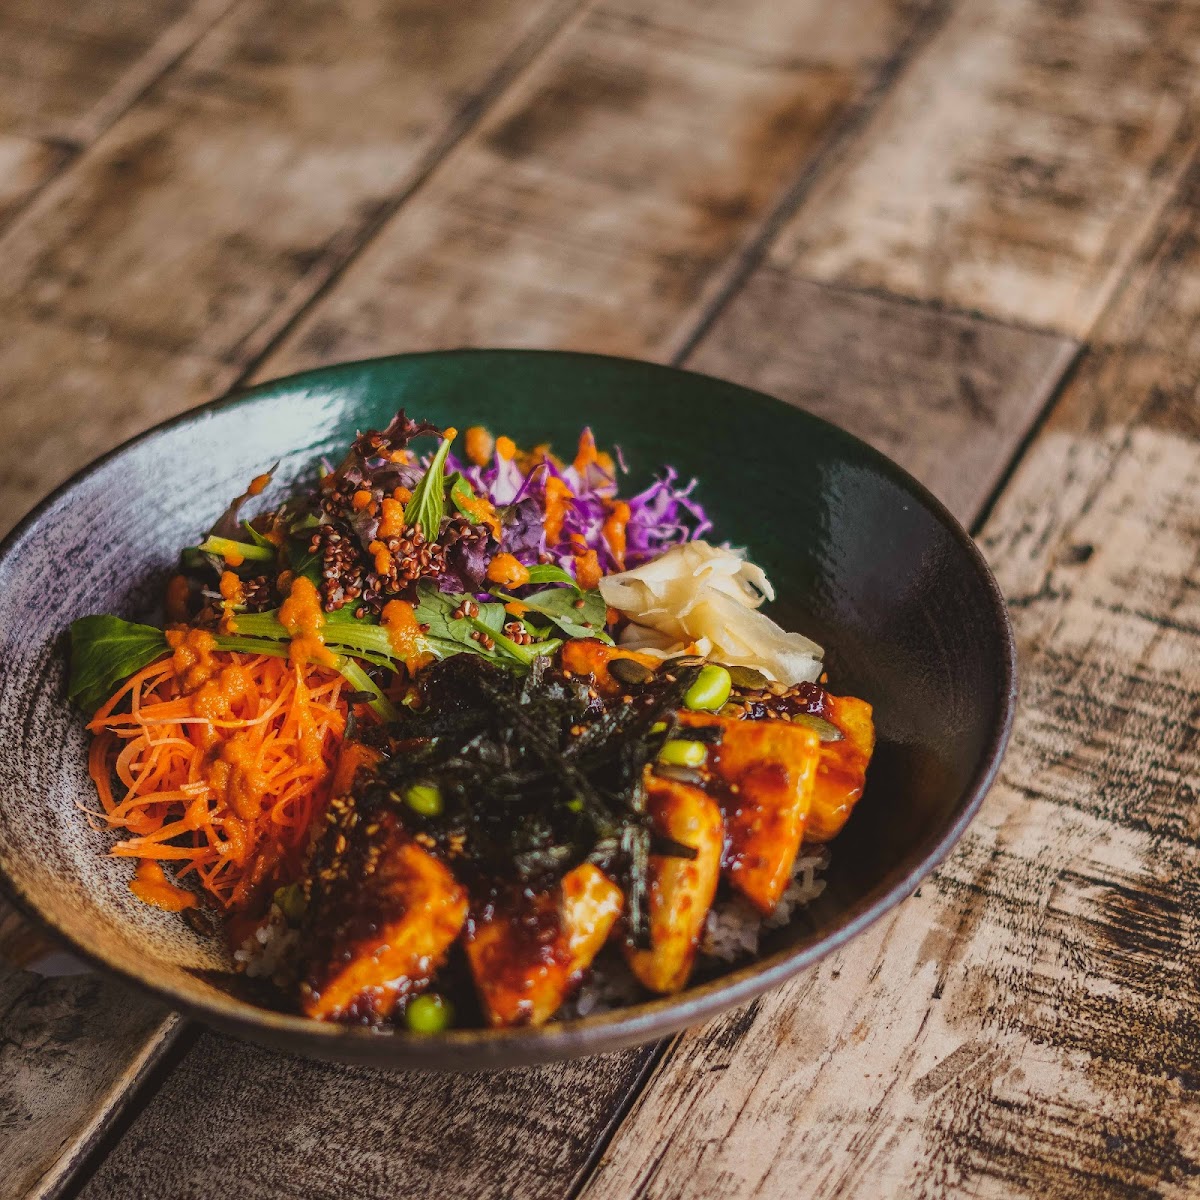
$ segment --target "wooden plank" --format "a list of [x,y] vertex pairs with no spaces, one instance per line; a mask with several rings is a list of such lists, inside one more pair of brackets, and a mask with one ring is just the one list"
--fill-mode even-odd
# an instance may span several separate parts
[[233,380],[233,369],[202,358],[169,354],[151,347],[133,346],[106,335],[102,328],[90,333],[0,316],[0,396],[5,397],[6,438],[0,452],[0,533],[6,532],[42,496],[69,473],[136,432],[219,393]]
[[1083,336],[1127,266],[1134,248],[1156,217],[1194,143],[1200,11],[1190,3],[1096,0],[1086,4],[1017,0],[1001,3],[964,2],[885,100],[867,134],[805,200],[770,258],[776,266],[801,276],[930,300]]
[[392,1200],[396,1196],[463,1196],[479,1200],[568,1195],[590,1155],[595,1131],[617,1107],[641,1064],[637,1052],[625,1052],[554,1066],[476,1077],[378,1071],[308,1062],[206,1033],[79,1195],[86,1200],[146,1195],[209,1196],[227,1192],[247,1200],[295,1200],[300,1197]]
[[231,363],[244,361],[245,345],[297,311],[472,120],[478,108],[572,12],[580,0],[476,0],[447,6],[412,0],[384,6],[363,1],[334,6],[318,0],[245,0],[25,212],[0,243],[6,267],[0,279],[0,310],[73,330],[100,327],[119,340]]
[[46,944],[0,902],[0,1132],[4,1170],[0,1174],[0,1200],[27,1200],[54,1195],[82,1156],[105,1129],[118,1097],[128,1094],[170,1044],[179,1023],[163,1009],[92,973],[50,979],[6,964],[42,955]]
[[689,367],[747,384],[792,402],[855,433],[906,467],[966,522],[978,513],[1075,353],[1078,343],[1055,335],[1035,333],[886,297],[873,296],[796,279],[769,266],[755,272],[686,363]]
[[[574,0],[478,0],[448,8],[411,0],[350,15],[330,5],[247,0],[63,177],[48,188],[0,242],[0,325],[6,332],[0,370],[16,421],[0,476],[0,525],[6,528],[33,502],[70,473],[139,428],[223,389],[235,380],[251,342],[292,317],[454,137],[475,110],[571,12]],[[46,400],[62,393],[77,421],[63,422]]]
[[844,6],[848,16],[830,23],[828,4],[744,0],[732,21],[729,9],[700,0],[658,0],[636,5],[623,1],[598,4],[578,29],[511,89],[496,109],[387,226],[373,246],[258,372],[260,378],[317,363],[409,349],[483,344],[575,348],[667,358],[726,283],[731,269],[795,180],[810,166],[931,14],[929,7],[871,0]]
[[233,0],[121,0],[101,6],[79,4],[72,0],[11,0],[0,8],[0,155],[0,228],[27,198],[107,126],[229,7]]
[[1023,699],[1013,742],[998,783],[954,855],[898,912],[813,971],[747,1010],[684,1036],[621,1127],[584,1196],[665,1198],[689,1195],[841,1197],[1183,1196],[1200,1176],[1200,920],[1200,523],[1200,348],[1197,344],[1200,170],[1193,171],[1149,253],[1097,331],[1094,344],[988,520],[981,541],[1011,602],[1019,642]]

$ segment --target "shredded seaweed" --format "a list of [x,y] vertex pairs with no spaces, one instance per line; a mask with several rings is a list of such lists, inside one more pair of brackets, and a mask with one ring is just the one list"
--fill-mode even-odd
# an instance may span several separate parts
[[626,895],[626,935],[635,946],[649,944],[649,858],[651,853],[692,858],[694,849],[653,833],[646,805],[645,774],[676,727],[675,715],[698,667],[657,675],[614,702],[604,703],[586,679],[560,671],[548,658],[539,658],[522,678],[476,655],[459,655],[434,664],[420,678],[421,707],[403,711],[389,730],[396,753],[385,758],[363,794],[366,804],[404,805],[407,790],[417,784],[436,785],[443,800],[440,814],[426,818],[404,808],[405,824],[434,839],[477,886],[547,888],[582,861],[594,862],[620,882]]

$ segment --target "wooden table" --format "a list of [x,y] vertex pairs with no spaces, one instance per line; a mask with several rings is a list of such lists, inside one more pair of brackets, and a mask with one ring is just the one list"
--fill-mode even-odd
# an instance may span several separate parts
[[468,1078],[390,1074],[305,1063],[197,1030],[107,980],[0,970],[0,1197],[400,1197],[1093,1197],[1184,1196],[1200,1188],[1200,113],[1200,7],[1178,0],[83,0],[5,0],[0,7],[0,515],[5,526],[68,473],[128,435],[236,384],[343,358],[465,344],[572,347],[668,360],[750,383],[835,420],[905,463],[975,531],[1009,598],[1021,648],[1022,706],[1002,777],[953,857],[892,915],[791,985],[667,1044],[555,1067]]

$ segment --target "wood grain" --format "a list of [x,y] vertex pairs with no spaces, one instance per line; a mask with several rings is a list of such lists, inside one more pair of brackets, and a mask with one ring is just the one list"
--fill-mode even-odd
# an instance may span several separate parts
[[22,203],[117,117],[230,6],[233,0],[118,0],[101,6],[77,3],[73,0],[10,0],[0,8],[0,202],[0,228],[18,210]]
[[828,21],[829,6],[808,0],[782,5],[773,0],[743,0],[733,21],[727,8],[702,0],[651,0],[645,4],[601,3],[521,80],[382,232],[363,257],[258,372],[260,378],[323,362],[409,349],[466,345],[550,346],[666,358],[720,290],[742,250],[846,118],[864,99],[930,7],[874,0],[847,6],[844,19]]
[[641,1069],[640,1054],[625,1052],[548,1067],[475,1077],[377,1071],[309,1062],[206,1034],[81,1192],[81,1200],[107,1200],[152,1194],[194,1199],[230,1193],[246,1200],[296,1200],[300,1196],[333,1200],[389,1200],[401,1196],[496,1198],[566,1196],[587,1162],[594,1143]]
[[[77,468],[140,428],[226,388],[237,376],[253,343],[290,318],[344,262],[375,223],[471,120],[477,106],[571,13],[574,0],[477,0],[449,7],[413,0],[397,5],[348,0],[342,5],[245,0],[39,199],[0,241],[0,326],[8,333],[0,359],[0,385],[18,423],[0,471],[0,523],[7,527],[22,510]],[[64,395],[78,421],[62,421],[54,408]]]
[[809,195],[771,256],[773,264],[800,276],[870,288],[997,315],[1083,337],[1159,211],[1195,142],[1200,16],[1193,4],[1111,0],[1069,2],[967,0],[893,88],[867,133]]
[[893,298],[868,295],[800,280],[767,266],[756,271],[685,364],[692,368],[745,383],[803,407],[853,432],[899,462],[935,492],[959,518],[968,521],[981,509],[1078,348],[1074,340],[1036,333],[964,315],[943,313]]
[[[620,136],[631,149],[661,115],[672,118],[672,135],[683,129],[696,145],[703,129],[684,110],[703,101],[743,116],[765,108],[759,125],[770,125],[782,106],[785,115],[764,147],[760,138],[736,163],[754,197],[752,212],[737,214],[735,234],[713,243],[711,271],[738,250],[741,240],[805,165],[817,142],[803,120],[786,116],[794,108],[803,116],[811,90],[815,109],[826,119],[822,89],[829,78],[846,78],[861,92],[868,86],[873,71],[884,68],[879,23],[861,22],[862,42],[855,73],[849,72],[846,29],[829,41],[832,66],[789,63],[782,42],[764,63],[759,48],[723,50],[698,37],[694,53],[702,68],[692,69],[686,58],[670,60],[665,85],[652,74],[648,85],[659,90],[630,118],[619,101],[614,107],[601,102],[587,81],[607,71],[620,77],[626,58],[650,70],[658,54],[638,49],[639,26],[623,16],[600,14],[565,40],[558,54],[568,66],[533,72],[520,86],[539,100],[503,111],[489,126],[509,145],[497,168],[518,179],[527,160],[534,175],[542,145],[548,143],[582,175],[585,156],[569,159],[573,130],[584,128],[597,148]],[[543,1195],[554,1187],[567,1188],[616,1114],[652,1052],[648,1049],[615,1058],[511,1076],[415,1083],[403,1109],[432,1109],[440,1115],[427,1136],[441,1147],[440,1177],[422,1176],[432,1168],[408,1149],[412,1141],[389,1143],[389,1169],[468,1193]],[[142,1160],[151,1156],[158,1179],[185,1194],[196,1185],[188,1164],[197,1158],[182,1145],[201,1131],[190,1096],[195,1078],[211,1079],[216,1118],[228,1122],[245,1063],[229,1042],[207,1038],[185,1061],[181,1078],[192,1082],[158,1096],[100,1172],[93,1188],[119,1194],[144,1178]],[[254,1185],[268,1196],[272,1187],[296,1186],[288,1165],[281,1161],[278,1129],[248,1111],[230,1122],[239,1130],[241,1172],[253,1161]],[[519,1153],[501,1138],[489,1152],[486,1144],[468,1139],[469,1154],[448,1156],[445,1149],[461,1136],[446,1129],[446,1111],[464,1114],[463,1121],[475,1127],[482,1113],[497,1128],[544,1109],[555,1112],[555,1121],[521,1143]],[[677,174],[690,177],[695,168],[684,153],[659,159],[642,151],[636,162],[623,166],[625,186],[633,187],[635,166],[647,175],[646,191],[671,191]],[[685,288],[671,288],[651,296],[644,311],[664,329],[683,324],[695,300]],[[377,1111],[380,1101],[380,1080],[368,1076],[361,1082],[339,1074],[338,1102],[346,1112]],[[290,1095],[316,1087],[329,1069],[294,1063],[275,1084]],[[369,1163],[363,1187],[383,1186],[391,1176],[348,1131],[341,1158]],[[577,65],[588,64],[570,128],[555,130],[551,109],[573,93]],[[606,312],[611,302],[602,281],[592,277],[577,283],[577,306]],[[566,243],[567,253],[587,238],[595,207],[558,215],[560,225],[576,220],[579,228]],[[803,22],[792,12],[792,38],[800,47],[821,24],[816,6],[806,9]],[[506,286],[502,247],[492,274],[493,299],[500,299]],[[490,262],[485,242],[467,265],[473,270]],[[904,12],[898,9],[888,30],[899,40]],[[600,197],[607,203],[621,200],[610,184]],[[739,89],[728,104],[721,91],[734,85]],[[650,227],[640,234],[648,249],[655,232]],[[547,96],[541,78],[559,81]],[[769,169],[765,182],[754,174],[759,166]],[[325,1176],[314,1175],[314,1190],[319,1193]],[[320,1109],[314,1119],[330,1121],[329,1111]],[[164,1155],[152,1151],[157,1144],[172,1148]],[[758,14],[760,28],[768,11],[765,4]],[[779,101],[780,80],[790,89]],[[681,93],[680,72],[691,89]],[[486,297],[480,292],[476,304],[482,312]],[[612,341],[589,343],[613,350]],[[341,345],[337,357],[353,352]],[[368,261],[380,252],[373,244]]]
[[[203,1039],[109,1157],[83,1195],[89,1200],[141,1193],[153,1182],[171,1195],[201,1196],[216,1170],[255,1200],[291,1196],[385,1196],[395,1189],[451,1196],[564,1197],[632,1093],[651,1055],[650,1049],[525,1072],[454,1078],[361,1074],[247,1050],[215,1035]],[[749,310],[761,319],[773,310],[783,343],[788,330],[812,357],[800,362],[794,349],[789,377],[812,371],[822,354],[837,364],[824,366],[823,404],[861,404],[851,412],[864,427],[892,398],[900,409],[897,419],[865,430],[905,460],[933,466],[965,458],[979,477],[994,478],[1075,347],[1070,342],[969,317],[949,317],[900,302],[885,303],[813,285],[801,296],[787,280],[788,295],[774,303],[758,296]],[[752,363],[775,348],[748,336],[741,355],[718,329],[709,366],[735,368],[757,382]],[[363,1114],[412,1113],[400,1135]],[[727,1060],[738,1040],[722,1025]],[[518,1144],[507,1131],[532,1119]],[[867,343],[885,357],[882,365],[868,349],[850,351],[858,343]],[[262,1097],[276,1093],[290,1098],[275,1105]],[[730,310],[738,329],[750,323]],[[230,1130],[213,1143],[213,1127]],[[264,1080],[247,1090],[244,1079]]]
[[166,351],[238,363],[243,343],[279,315],[290,316],[324,282],[386,211],[470,121],[481,99],[570,14],[577,0],[471,0],[450,6],[414,0],[396,4],[362,0],[244,0],[18,220],[0,245],[7,267],[0,279],[0,309],[71,330],[103,325],[113,338]]
[[179,1020],[119,985],[91,974],[49,979],[0,965],[0,1146],[3,1150],[0,1200],[31,1200],[54,1195],[88,1148],[101,1135],[119,1104],[170,1044]]
[[897,913],[811,973],[738,1015],[688,1034],[665,1061],[612,1143],[584,1197],[783,1196],[842,1197],[1174,1197],[1192,1193],[1200,1173],[1200,919],[1200,408],[1200,344],[1197,340],[1200,171],[1193,172],[1148,253],[1095,333],[1094,344],[988,520],[981,541],[1010,600],[1019,641],[1023,699],[1013,742],[998,784],[954,855]]
[[206,359],[169,353],[112,339],[102,325],[91,332],[57,328],[38,322],[0,316],[0,395],[3,399],[6,439],[0,458],[0,534],[7,532],[35,501],[92,457],[153,424],[220,393],[233,380],[233,369]]

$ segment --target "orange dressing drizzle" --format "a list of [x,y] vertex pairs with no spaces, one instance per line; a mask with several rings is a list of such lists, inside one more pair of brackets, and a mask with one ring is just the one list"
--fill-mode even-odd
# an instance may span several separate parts
[[496,443],[487,429],[481,426],[470,426],[465,432],[465,451],[469,460],[476,465],[482,467],[487,465],[491,460]]
[[392,567],[392,555],[383,542],[376,540],[369,543],[368,550],[373,556],[375,571],[382,576],[390,574]]
[[335,667],[337,658],[326,648],[321,631],[325,618],[316,586],[306,576],[297,576],[292,583],[289,594],[279,609],[279,619],[291,637],[289,659],[296,666],[308,661]]
[[596,551],[590,549],[576,559],[576,581],[581,589],[591,590],[597,587],[602,576],[602,573]]
[[233,571],[223,571],[220,580],[219,588],[223,601],[223,609],[220,624],[220,632],[225,635],[234,634],[237,630],[235,608],[245,603],[245,596],[242,581]]
[[498,543],[501,539],[501,527],[492,504],[484,497],[477,496],[472,493],[465,495],[462,489],[455,494],[455,501],[458,507],[470,518],[473,523],[487,526]]
[[594,436],[590,428],[585,428],[580,435],[577,452],[574,462],[574,468],[581,476],[585,474],[589,466],[598,462],[598,455]]
[[199,629],[175,629],[166,631],[166,640],[173,651],[172,666],[185,692],[195,692],[217,672],[218,667],[211,658],[216,645],[214,636],[207,631]]
[[511,461],[516,456],[517,448],[513,440],[507,436],[501,435],[495,440],[495,450],[501,459],[507,461]]
[[626,502],[618,500],[613,502],[602,529],[602,535],[607,543],[619,570],[624,570],[626,550],[626,527],[631,515],[630,507]]
[[545,515],[544,522],[547,545],[555,545],[561,540],[563,527],[573,496],[567,484],[560,477],[552,475],[546,480],[545,495]]
[[149,859],[139,860],[134,879],[130,883],[130,890],[144,902],[167,911],[176,912],[197,905],[197,896],[172,884],[159,864]]
[[381,624],[387,631],[394,654],[404,662],[410,673],[414,673],[432,661],[432,655],[421,648],[421,627],[412,604],[401,600],[391,600],[385,605],[380,618]]
[[487,575],[488,579],[504,587],[511,588],[522,586],[530,581],[529,570],[512,555],[507,553],[502,553],[495,556],[488,566]]
[[381,509],[381,514],[377,530],[377,538],[382,539],[397,537],[404,531],[404,506],[396,497],[386,497],[382,500]]

